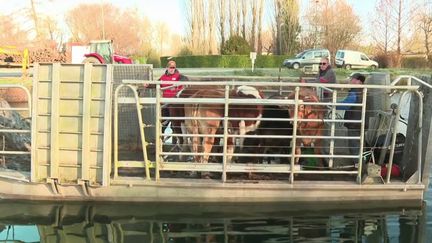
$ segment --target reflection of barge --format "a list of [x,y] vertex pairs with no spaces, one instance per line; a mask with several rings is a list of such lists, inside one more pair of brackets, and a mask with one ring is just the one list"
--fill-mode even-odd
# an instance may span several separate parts
[[[342,204],[336,212],[324,207],[323,203],[307,203],[306,205],[289,203],[275,204],[238,204],[234,205],[220,204],[184,204],[180,203],[170,204],[159,203],[121,204],[69,204],[57,203],[1,202],[0,225],[4,226],[0,239],[31,242],[194,242],[208,240],[205,242],[244,242],[281,241],[288,238],[292,241],[323,241],[323,239],[348,240],[355,242],[371,239],[385,241],[396,231],[400,232],[399,241],[404,242],[425,242],[425,212],[417,208],[389,209],[387,205],[381,205],[386,208],[366,209],[367,205],[351,204]],[[29,239],[29,232],[33,232],[33,239]],[[25,233],[17,232],[24,227]],[[25,236],[26,240],[21,239]]]
[[[162,119],[159,111],[162,103],[199,103],[232,104],[237,102],[250,103],[259,102],[263,105],[299,105],[302,101],[288,100],[239,100],[216,99],[198,100],[158,98],[160,90],[156,82],[148,81],[149,86],[156,85],[156,90],[144,90],[145,97],[139,96],[136,87],[141,87],[146,81],[126,81],[119,89],[117,84],[113,86],[118,66],[104,65],[76,65],[42,64],[35,66],[31,111],[32,123],[31,136],[32,142],[30,174],[23,172],[7,170],[0,171],[0,193],[3,198],[33,200],[116,201],[139,202],[311,202],[391,201],[397,204],[415,203],[420,205],[427,187],[430,162],[421,158],[430,157],[432,146],[421,146],[429,143],[430,109],[422,109],[422,102],[414,98],[412,102],[418,102],[408,124],[408,137],[403,158],[404,178],[395,178],[389,173],[383,177],[384,181],[377,180],[372,183],[362,183],[362,162],[358,168],[343,169],[338,163],[351,159],[361,160],[361,156],[349,155],[337,146],[348,138],[335,129],[344,121],[336,118],[336,114],[325,119],[329,126],[329,134],[321,138],[328,140],[329,150],[326,154],[301,155],[306,158],[326,158],[329,162],[329,168],[303,170],[294,165],[295,154],[281,155],[290,159],[291,164],[243,164],[222,162],[205,164],[177,160],[179,152],[166,150],[167,146],[160,138],[160,123],[154,122]],[[365,94],[378,91],[385,95],[386,89],[417,94],[420,87],[411,85],[400,86],[365,85]],[[147,66],[131,65],[128,73],[120,79],[151,79],[151,69]],[[239,83],[280,90],[290,89],[295,90],[295,86],[320,86],[315,84],[249,82]],[[254,180],[240,179],[231,176],[253,173],[267,176],[277,174],[279,179]],[[138,149],[133,146],[127,146],[122,143],[133,135],[139,151],[137,159],[132,156],[131,148]],[[199,179],[189,174],[208,170],[216,176],[212,179]],[[337,92],[342,93],[343,85],[326,85],[334,91],[335,102],[317,105],[336,105]],[[9,156],[16,155],[25,156],[27,152],[17,151],[2,151],[3,155]],[[214,84],[231,88],[233,82],[221,82]],[[129,119],[132,113],[135,124],[124,125],[124,121]],[[389,136],[388,150],[393,151],[392,144],[394,138]],[[225,161],[226,152],[213,154]],[[367,111],[363,107],[363,119],[359,121],[363,126]],[[417,119],[422,113],[423,128]],[[7,133],[22,133],[26,131],[11,130]],[[232,135],[220,134],[221,140]],[[135,76],[146,72],[147,77]],[[356,139],[362,139],[367,135],[363,134]],[[130,93],[124,95],[120,93],[125,90]],[[167,158],[177,158],[167,163]],[[230,118],[226,117],[223,121],[228,123]],[[361,105],[366,106],[366,98]],[[432,102],[424,102],[426,107]],[[142,143],[146,149],[140,149]]]

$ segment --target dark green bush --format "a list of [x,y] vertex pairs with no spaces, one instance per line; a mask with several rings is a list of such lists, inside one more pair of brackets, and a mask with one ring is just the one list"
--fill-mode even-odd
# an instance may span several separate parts
[[246,55],[250,53],[252,49],[251,48],[249,44],[244,38],[240,36],[234,35],[226,41],[223,45],[221,52],[224,55]]
[[392,66],[392,62],[391,57],[390,55],[387,55],[383,53],[381,53],[376,55],[372,58],[377,62],[378,62],[379,68],[387,68],[391,66]]
[[402,60],[402,67],[405,68],[426,68],[431,67],[431,63],[426,60],[423,56],[414,56],[410,57],[403,57]]
[[269,68],[280,67],[285,59],[289,58],[291,56],[283,55],[259,55],[255,61],[255,67],[258,68]]

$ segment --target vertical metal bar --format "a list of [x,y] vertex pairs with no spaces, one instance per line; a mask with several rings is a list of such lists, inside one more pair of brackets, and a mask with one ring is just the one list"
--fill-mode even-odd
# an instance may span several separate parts
[[52,71],[51,90],[51,107],[50,130],[50,170],[49,177],[54,179],[58,178],[59,152],[59,119],[60,117],[59,113],[60,93],[60,71],[61,67],[60,63],[54,63]]
[[[224,121],[223,119],[224,126],[223,145],[223,162],[222,169],[223,167],[222,176],[222,182],[226,182],[227,176],[226,172],[227,168],[227,153],[228,133],[228,122],[229,110],[228,112],[229,106],[229,84],[225,85],[225,95],[224,114]],[[234,141],[233,142],[235,145]]]
[[91,155],[90,152],[90,139],[91,133],[90,129],[91,115],[91,91],[92,87],[91,78],[91,74],[93,66],[91,63],[85,63],[84,66],[83,94],[82,109],[82,131],[81,136],[82,134],[81,149],[81,180],[89,180],[89,171],[90,167],[89,163]]
[[[413,91],[417,94],[419,101],[419,108],[418,127],[419,131],[418,132],[418,141],[417,152],[418,154],[417,158],[418,168],[418,183],[420,184],[422,181],[422,150],[423,148],[422,143],[422,139],[423,119],[423,95],[417,90],[415,91]],[[427,185],[429,184],[424,184]]]
[[110,183],[111,161],[111,156],[112,146],[111,142],[112,132],[112,127],[111,123],[112,117],[112,83],[113,85],[112,78],[112,65],[107,65],[106,68],[105,92],[104,101],[104,129],[103,152],[103,156],[102,161],[103,161],[102,185],[107,187]]
[[[31,182],[36,182],[38,175],[37,171],[38,169],[38,138],[37,140],[38,132],[38,122],[37,124],[39,114],[38,113],[38,108],[36,105],[32,107],[31,115],[32,119],[31,124],[31,147],[32,145],[31,154],[31,174],[30,178]],[[38,84],[40,66],[37,62],[33,68],[32,94],[33,104],[38,104],[39,94],[39,82]]]
[[124,85],[122,84],[115,89],[114,98],[114,125],[113,129],[114,137],[113,141],[114,143],[113,150],[114,148],[113,154],[114,172],[114,176],[113,174],[114,179],[118,177],[118,168],[119,164],[118,151],[118,141],[119,137],[118,132],[119,132],[118,125],[118,96],[119,92]]
[[155,103],[156,109],[156,120],[155,125],[156,129],[155,134],[156,134],[155,145],[155,179],[158,180],[160,179],[159,168],[161,161],[162,144],[161,131],[161,89],[160,84],[157,84],[156,87],[156,105]]
[[132,91],[134,95],[136,103],[135,103],[137,111],[140,135],[142,148],[142,152],[145,166],[145,176],[148,181],[150,178],[150,174],[149,169],[150,163],[148,159],[147,152],[147,143],[145,139],[144,122],[143,122],[141,109],[142,107],[140,103],[136,87],[134,87],[130,85],[128,85],[128,86]]
[[295,101],[294,108],[293,125],[293,129],[292,146],[291,156],[290,167],[291,172],[290,175],[290,183],[292,184],[294,181],[294,169],[296,158],[297,158],[295,153],[296,149],[297,134],[297,130],[298,110],[299,95],[300,87],[296,87],[295,90]]
[[362,105],[361,121],[360,136],[360,142],[359,144],[360,146],[358,154],[359,158],[358,159],[358,166],[357,181],[360,185],[361,182],[362,176],[362,168],[363,168],[362,164],[363,157],[362,159],[363,151],[364,131],[365,126],[366,108],[366,103],[368,90],[367,88],[363,88]]
[[[331,126],[330,134],[332,138],[331,137],[330,144],[329,153],[331,156],[334,155],[334,138],[333,138],[335,134],[335,122],[333,122],[332,121]],[[332,105],[332,110],[331,115],[332,113],[331,119],[334,121],[336,118],[336,106],[334,105]],[[337,90],[334,90],[334,91],[332,95],[332,102],[333,104],[337,102]],[[330,157],[328,165],[331,169],[333,166],[333,157]]]

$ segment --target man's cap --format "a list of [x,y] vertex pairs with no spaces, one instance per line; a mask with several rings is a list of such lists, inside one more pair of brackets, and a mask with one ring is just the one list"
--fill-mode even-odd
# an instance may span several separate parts
[[355,73],[351,75],[351,78],[354,78],[361,81],[363,83],[365,82],[366,78],[364,74],[359,73]]

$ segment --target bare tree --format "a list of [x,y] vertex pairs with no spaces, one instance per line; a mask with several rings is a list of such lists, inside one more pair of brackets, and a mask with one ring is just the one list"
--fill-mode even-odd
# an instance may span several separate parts
[[423,38],[423,43],[425,50],[425,56],[428,61],[430,61],[430,48],[431,43],[430,43],[432,36],[432,10],[430,4],[431,3],[425,3],[425,8],[419,11],[418,16],[417,25],[418,23],[418,28],[420,29],[424,39]]
[[246,26],[247,10],[247,4],[246,0],[242,0],[242,36],[245,40],[246,38]]
[[209,1],[208,4],[209,4],[208,9],[208,20],[209,32],[208,36],[209,50],[208,54],[215,54],[217,53],[217,49],[215,25],[215,17],[214,13],[215,5],[215,1]]
[[262,42],[262,28],[263,20],[264,4],[264,0],[260,0],[259,5],[258,14],[258,32],[257,34],[258,36],[257,51],[260,55],[262,52],[263,45]]
[[255,50],[256,31],[257,19],[258,15],[257,0],[252,0],[252,19],[251,30],[250,45],[252,48],[252,50]]
[[225,12],[226,7],[225,4],[225,0],[220,0],[219,3],[219,17],[220,21],[219,22],[220,37],[221,39],[220,48],[222,51],[223,46],[225,42],[225,23],[226,19]]
[[[378,49],[382,51],[386,56],[392,43],[393,36],[393,32],[391,30],[391,23],[392,25],[390,8],[388,8],[392,0],[380,0],[375,7],[376,17],[373,22],[373,26],[371,35],[377,45]],[[378,29],[381,31],[376,31]]]
[[228,0],[229,2],[229,24],[230,36],[233,36],[235,33],[235,23],[234,17],[235,19],[234,13],[235,15],[234,5],[234,1],[236,0]]
[[22,30],[18,24],[19,23],[16,23],[14,19],[9,17],[9,16],[4,15],[0,15],[0,46],[9,45],[14,45],[20,47],[25,47],[28,43],[28,35],[26,31]]
[[204,27],[202,20],[202,1],[198,0],[190,0],[186,3],[188,3],[188,15],[187,13],[189,24],[189,33],[190,31],[189,40],[189,46],[190,50],[194,53],[198,53],[201,49],[200,47],[203,41],[202,38],[202,34],[201,32]]
[[240,36],[241,19],[241,14],[242,10],[241,7],[242,5],[241,1],[236,1],[236,23],[237,21],[236,28],[236,35]]
[[[412,21],[414,13],[417,9],[417,5],[416,1],[396,0],[380,0],[377,5],[377,18],[380,18],[383,13],[385,14],[385,21],[381,26],[385,28],[380,28],[380,31],[373,32],[375,37],[383,34],[381,30],[385,30],[384,31],[385,38],[378,39],[378,44],[384,51],[386,53],[390,50],[394,50],[396,55],[396,63],[394,63],[396,67],[400,67],[401,63],[402,46],[403,42],[403,38],[409,35],[409,30],[408,28]],[[392,39],[396,39],[393,43]]]
[[31,6],[31,15],[34,23],[36,34],[36,38],[39,39],[41,38],[41,35],[39,25],[39,19],[36,11],[35,2],[34,0],[30,0]]
[[76,42],[87,43],[92,40],[97,40],[101,39],[105,36],[106,39],[112,39],[115,47],[117,51],[123,54],[132,54],[139,50],[141,43],[139,32],[144,28],[141,26],[142,20],[136,10],[122,10],[110,4],[104,4],[103,10],[104,8],[103,19],[100,4],[80,4],[66,13],[66,22],[72,34],[71,40]]
[[291,54],[295,52],[298,46],[297,42],[297,38],[300,32],[299,17],[299,4],[297,0],[274,0],[274,22],[273,26],[275,26],[274,35],[274,45],[276,53],[280,54],[287,53]]
[[361,30],[360,21],[359,17],[354,12],[351,6],[347,4],[345,0],[329,0],[318,4],[322,4],[320,12],[316,12],[316,9],[310,8],[308,14],[307,13],[309,23],[315,22],[316,28],[318,28],[320,41],[325,48],[329,49],[331,53],[335,53],[337,49],[342,49],[347,47],[355,41],[357,36]]

